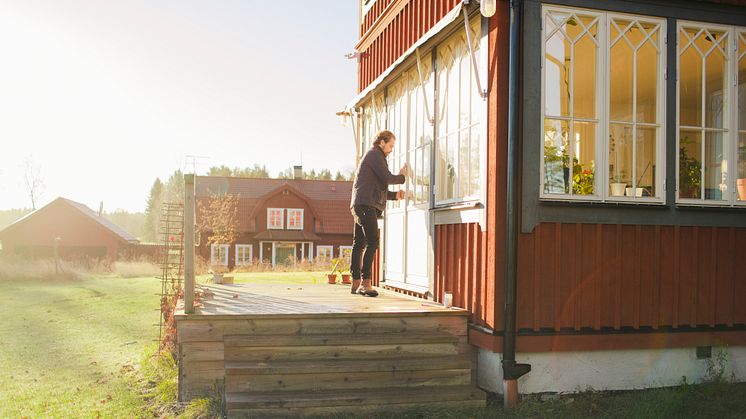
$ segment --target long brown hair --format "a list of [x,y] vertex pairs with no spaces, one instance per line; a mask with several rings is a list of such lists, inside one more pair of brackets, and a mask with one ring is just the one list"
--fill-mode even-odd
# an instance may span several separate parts
[[395,136],[391,131],[387,130],[381,130],[375,134],[374,140],[373,142],[373,146],[380,147],[382,146],[382,143],[386,143],[395,138]]

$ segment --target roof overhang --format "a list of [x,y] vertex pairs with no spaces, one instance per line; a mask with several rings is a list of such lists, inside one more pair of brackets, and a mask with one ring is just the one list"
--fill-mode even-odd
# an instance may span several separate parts
[[382,73],[353,99],[346,105],[345,110],[348,111],[353,110],[366,100],[368,95],[385,83],[396,69],[411,56],[422,46],[456,20],[459,16],[464,5],[464,1],[460,2],[439,21],[398,58]]

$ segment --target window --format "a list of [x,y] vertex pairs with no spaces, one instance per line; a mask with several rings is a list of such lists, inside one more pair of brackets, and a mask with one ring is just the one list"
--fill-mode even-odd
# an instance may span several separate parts
[[[400,169],[406,162],[407,129],[409,120],[407,99],[406,82],[405,78],[401,77],[387,87],[387,127],[395,136],[397,140],[388,158],[389,165],[389,169],[393,174],[398,174]],[[402,201],[391,200],[387,202],[388,208],[402,208]],[[401,189],[404,185],[389,185],[389,191],[395,191]]]
[[328,261],[332,259],[333,255],[333,246],[317,246],[316,254],[319,261]]
[[229,244],[221,244],[211,243],[211,266],[228,266],[228,260]]
[[[481,118],[484,102],[477,89],[465,30],[460,30],[436,47],[435,67],[437,76],[436,143],[436,187],[435,194],[436,204],[464,200],[477,199],[481,196],[480,167],[480,151],[482,125]],[[470,21],[471,37],[475,54],[479,51],[481,34],[480,18],[478,17]]]
[[304,213],[303,209],[287,209],[287,229],[298,230],[302,230],[304,222]]
[[665,21],[648,17],[596,12],[555,7],[543,7],[543,61],[542,113],[544,130],[540,180],[542,198],[634,202],[662,202],[664,178],[664,127]]
[[678,26],[678,129],[677,133],[678,151],[678,165],[677,194],[679,202],[706,205],[734,205],[746,203],[746,127],[746,29],[681,21]]
[[352,246],[340,246],[339,249],[339,258],[345,259],[349,264],[352,252]]
[[236,244],[236,266],[245,266],[251,264],[253,259],[253,249],[252,245],[240,244]]
[[280,208],[267,208],[267,229],[283,229],[284,227],[283,223],[284,219],[284,209]]

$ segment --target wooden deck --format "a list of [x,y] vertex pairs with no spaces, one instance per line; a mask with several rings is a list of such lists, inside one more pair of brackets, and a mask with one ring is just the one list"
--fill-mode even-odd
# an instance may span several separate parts
[[197,396],[214,395],[217,388],[224,398],[228,417],[287,416],[351,412],[374,412],[382,406],[398,409],[427,405],[475,406],[484,404],[485,394],[475,386],[475,351],[467,342],[467,311],[380,289],[378,298],[350,294],[349,285],[312,284],[240,284],[203,286],[204,296],[192,315],[177,309],[176,315],[179,350],[179,397],[183,402]]

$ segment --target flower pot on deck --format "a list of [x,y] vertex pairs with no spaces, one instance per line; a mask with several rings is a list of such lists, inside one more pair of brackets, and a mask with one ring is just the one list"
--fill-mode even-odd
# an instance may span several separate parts
[[223,273],[213,273],[213,283],[216,284],[222,284],[223,282]]
[[351,275],[349,274],[342,274],[341,276],[343,285],[344,284],[351,284]]
[[329,285],[330,284],[336,284],[336,279],[337,275],[335,274],[328,274],[327,276]]

